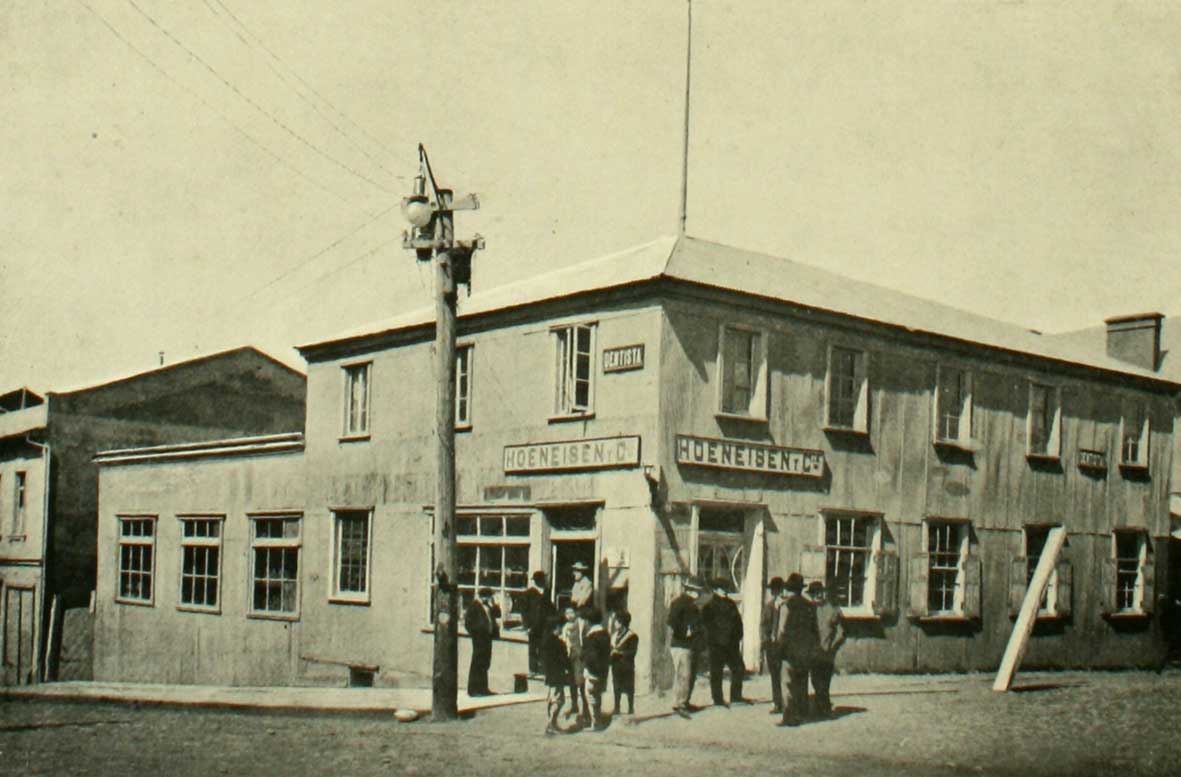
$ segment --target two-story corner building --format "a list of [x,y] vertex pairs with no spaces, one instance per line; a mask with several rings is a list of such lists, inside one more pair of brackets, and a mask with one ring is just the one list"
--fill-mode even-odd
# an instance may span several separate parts
[[[101,384],[40,395],[23,388],[0,396],[0,631],[1,683],[22,684],[44,677],[57,654],[42,647],[53,633],[55,646],[61,645],[63,618],[49,628],[49,601],[58,596],[58,613],[87,606],[95,585],[98,495],[98,470],[92,459],[95,451],[113,447],[215,439],[253,433],[302,432],[306,391],[304,376],[257,350],[246,347],[187,361]],[[85,635],[67,635],[85,643]]]
[[[742,608],[747,666],[758,665],[758,619],[767,579],[796,571],[826,581],[848,618],[850,639],[838,662],[851,671],[963,671],[995,668],[1050,527],[1063,525],[1069,535],[1025,663],[1053,667],[1152,665],[1165,653],[1155,605],[1169,548],[1168,494],[1177,383],[1116,357],[1086,354],[1026,330],[780,259],[681,236],[667,239],[464,299],[460,310],[456,429],[460,588],[466,598],[483,585],[496,590],[506,622],[492,662],[500,687],[526,667],[519,603],[532,570],[549,573],[557,602],[568,594],[576,561],[590,564],[601,607],[629,610],[641,639],[637,667],[643,684],[670,684],[665,609],[688,573],[725,581]],[[305,445],[235,440],[196,451],[164,447],[103,454],[96,672],[98,678],[229,683],[403,682],[429,677],[433,498],[433,316],[424,311],[301,347],[309,366]],[[127,547],[149,545],[153,565],[131,563]],[[151,577],[150,595],[127,581]]]

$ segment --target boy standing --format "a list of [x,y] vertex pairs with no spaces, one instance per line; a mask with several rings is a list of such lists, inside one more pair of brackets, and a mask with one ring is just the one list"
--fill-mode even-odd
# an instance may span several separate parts
[[545,734],[550,736],[561,732],[558,720],[565,703],[565,689],[571,682],[571,668],[566,646],[562,638],[563,622],[561,618],[552,614],[547,621],[541,647],[542,666],[548,691],[547,702],[547,714],[548,720]]
[[[584,688],[582,631],[581,624],[572,605],[567,605],[563,612],[564,622],[561,632],[562,639],[566,647],[571,669],[570,676],[571,705],[569,715],[579,715],[580,720],[588,714]],[[580,714],[579,700],[581,696],[583,704]]]
[[591,710],[591,721],[596,732],[605,728],[602,716],[602,697],[605,690],[609,667],[611,648],[610,638],[602,624],[602,615],[597,609],[588,609],[583,615],[589,627],[583,639],[583,660],[587,694],[589,695]]
[[630,630],[631,615],[625,610],[616,614],[617,628],[612,638],[611,661],[611,671],[613,680],[614,714],[621,715],[621,697],[626,696],[628,703],[627,714],[634,716],[635,671],[635,661],[639,639],[638,635]]

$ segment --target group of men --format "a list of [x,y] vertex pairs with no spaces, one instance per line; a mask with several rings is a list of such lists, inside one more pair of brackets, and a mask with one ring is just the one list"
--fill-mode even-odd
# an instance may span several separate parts
[[[804,579],[794,572],[786,580],[776,577],[769,582],[770,598],[764,606],[761,621],[762,652],[772,680],[773,714],[782,714],[781,725],[798,726],[809,714],[826,717],[833,713],[829,693],[836,653],[845,639],[839,608],[828,601],[822,581],[812,581],[804,594]],[[667,617],[674,674],[674,712],[687,719],[691,711],[690,699],[696,672],[696,654],[704,648],[708,654],[712,700],[715,705],[751,703],[741,695],[745,671],[741,648],[743,628],[739,609],[729,595],[729,586],[723,578],[711,582],[712,593],[706,603],[698,605],[705,586],[693,576],[685,581],[682,593],[671,602]],[[729,704],[723,696],[723,673],[728,667],[731,679]],[[816,694],[815,708],[809,711],[808,696],[810,679]]]

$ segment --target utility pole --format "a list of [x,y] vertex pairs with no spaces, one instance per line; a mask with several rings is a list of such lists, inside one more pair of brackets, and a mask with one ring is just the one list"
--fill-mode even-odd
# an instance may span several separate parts
[[435,269],[436,325],[435,360],[436,386],[436,480],[434,518],[435,591],[432,684],[432,719],[438,721],[457,720],[459,599],[456,585],[455,468],[454,432],[455,422],[456,350],[456,305],[458,284],[470,284],[472,253],[485,245],[478,234],[472,241],[455,241],[453,210],[479,208],[478,200],[473,194],[456,201],[451,190],[438,188],[425,149],[420,143],[418,147],[420,170],[415,180],[415,194],[403,199],[402,209],[413,230],[403,234],[403,248],[415,250],[418,262],[433,262]]

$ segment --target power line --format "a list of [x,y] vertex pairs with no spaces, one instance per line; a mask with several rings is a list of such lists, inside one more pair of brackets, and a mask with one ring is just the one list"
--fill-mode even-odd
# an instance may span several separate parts
[[[270,61],[264,58],[264,64],[302,100],[308,105],[345,139],[371,162],[392,178],[399,180],[407,180],[405,176],[398,175],[389,170],[328,115]],[[245,46],[253,51],[261,49],[271,54],[271,58],[278,60],[244,24],[221,2],[216,3],[223,9],[224,14],[216,10],[209,0],[203,0],[204,5],[218,18],[221,23],[241,41]],[[224,16],[230,17],[245,32],[259,42],[254,44],[249,40],[231,24],[224,20]],[[339,113],[343,114],[324,98],[319,98]]]
[[114,36],[173,84],[187,92],[205,107],[217,115],[249,142],[292,172],[322,191],[329,194],[352,207],[361,207],[348,198],[315,179],[257,140],[233,121],[223,112],[207,100],[198,92],[184,84],[132,43],[100,13],[84,0],[76,0],[101,22]]
[[[374,144],[388,154],[395,156],[391,150],[380,140],[367,131],[342,110],[336,106],[318,91],[276,53],[236,15],[220,0],[212,0],[229,15],[258,45],[261,49],[286,68],[291,75],[320,100],[326,104],[347,122]],[[406,180],[401,176],[393,176],[401,180]]]
[[200,64],[222,83],[248,104],[294,138],[326,160],[334,164],[354,176],[387,193],[394,193],[390,189],[325,152],[261,106],[228,80],[207,61],[187,46],[149,14],[142,9],[134,0],[127,0],[128,4],[178,47],[185,51],[189,56]]

